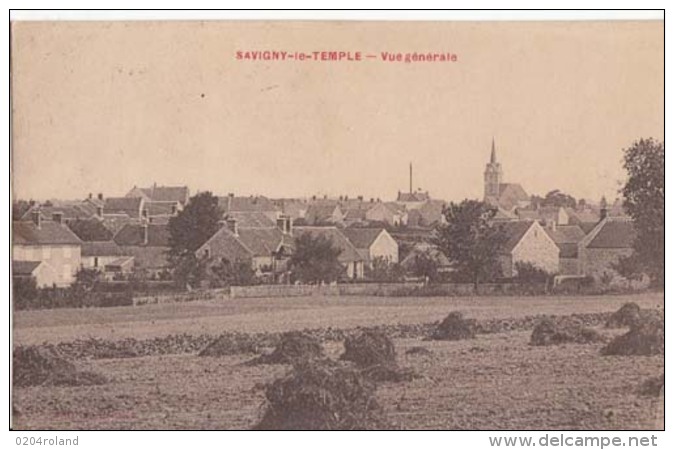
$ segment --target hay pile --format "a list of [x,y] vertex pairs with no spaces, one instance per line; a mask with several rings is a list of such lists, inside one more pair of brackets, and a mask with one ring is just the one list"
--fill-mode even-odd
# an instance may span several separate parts
[[386,428],[383,411],[374,398],[375,386],[355,368],[343,366],[329,360],[304,360],[296,364],[290,374],[275,381],[266,388],[267,408],[261,420],[253,429],[259,430],[362,430]]
[[654,377],[648,378],[643,384],[639,392],[641,395],[652,396],[656,397],[664,394],[664,383],[665,385],[664,372],[662,375]]
[[54,349],[48,346],[35,346],[14,348],[13,357],[13,387],[24,387],[41,385],[64,386],[78,386],[97,385],[106,383],[107,379],[103,376],[95,373],[80,371],[69,361],[65,359]]
[[429,339],[438,340],[458,340],[475,338],[477,325],[476,319],[465,319],[461,312],[452,312],[439,324],[431,335]]
[[409,381],[415,378],[416,374],[410,369],[403,369],[398,366],[396,359],[396,353],[394,345],[391,339],[382,331],[370,329],[348,337],[347,337],[344,343],[345,351],[340,357],[341,360],[353,362],[368,378],[377,381],[391,381],[396,382]]
[[278,343],[274,350],[271,354],[260,356],[249,362],[251,364],[295,364],[302,361],[325,358],[323,348],[319,340],[315,337],[304,332],[293,331],[282,334]]
[[261,348],[260,341],[252,338],[250,335],[244,334],[223,334],[209,344],[199,352],[198,356],[214,357],[250,353],[259,353]]
[[531,334],[530,344],[536,346],[543,346],[556,345],[568,343],[577,343],[581,344],[597,342],[603,340],[603,336],[593,329],[585,327],[582,322],[573,318],[563,319],[565,320],[557,319],[559,320],[544,319],[538,323]]
[[664,354],[664,316],[661,312],[657,313],[645,314],[642,311],[640,319],[630,327],[630,329],[626,334],[616,337],[606,346],[602,350],[602,354],[607,355],[653,355]]
[[406,351],[407,356],[408,355],[429,356],[433,355],[433,352],[427,348],[419,346],[415,346],[410,348]]
[[622,328],[629,327],[635,324],[639,321],[641,314],[641,310],[637,303],[629,302],[623,305],[620,309],[612,314],[606,322],[606,328]]

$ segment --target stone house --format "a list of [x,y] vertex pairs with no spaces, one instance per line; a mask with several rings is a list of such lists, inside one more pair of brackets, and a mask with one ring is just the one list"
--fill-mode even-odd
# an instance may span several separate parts
[[124,255],[133,256],[133,264],[134,270],[143,271],[149,276],[157,276],[169,270],[168,252],[169,252],[169,232],[167,224],[150,224],[144,221],[143,223],[125,224],[114,237],[113,241],[121,248]]
[[578,248],[579,256],[580,274],[592,277],[596,279],[600,277],[605,273],[616,275],[615,270],[611,267],[622,258],[630,256],[634,251],[633,247],[636,234],[633,221],[626,217],[606,217],[597,224],[581,241]]
[[81,251],[82,241],[63,223],[42,220],[42,216],[39,211],[35,210],[32,215],[32,221],[19,221],[13,222],[12,243],[12,261],[23,261],[18,267],[26,271],[29,265],[25,262],[41,263],[33,266],[31,271],[35,276],[38,287],[52,286],[67,287],[75,281],[75,276],[81,265]]
[[554,241],[537,221],[513,221],[499,223],[506,236],[506,241],[499,255],[499,259],[504,277],[517,277],[516,265],[519,262],[527,262],[550,273],[559,273],[559,256],[560,250]]
[[370,265],[375,258],[381,258],[391,263],[399,263],[399,249],[398,244],[392,236],[384,228],[345,228],[342,231],[347,238],[357,249],[365,261],[366,265]]
[[559,275],[580,275],[579,252],[579,244],[585,236],[585,232],[577,225],[555,225],[554,223],[544,229],[560,249],[559,258]]

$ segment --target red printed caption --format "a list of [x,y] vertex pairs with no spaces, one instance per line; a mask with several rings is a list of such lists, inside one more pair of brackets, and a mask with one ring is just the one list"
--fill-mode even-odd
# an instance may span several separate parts
[[236,51],[235,56],[236,60],[249,61],[293,61],[344,62],[357,62],[368,61],[391,62],[409,63],[424,62],[458,62],[458,55],[448,52],[414,52],[402,53],[390,52],[368,53],[357,51],[316,51],[308,52],[288,51],[265,50],[261,51]]

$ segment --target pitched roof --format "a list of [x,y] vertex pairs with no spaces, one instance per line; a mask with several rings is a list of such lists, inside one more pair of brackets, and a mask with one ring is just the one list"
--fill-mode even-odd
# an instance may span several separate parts
[[399,192],[398,194],[397,201],[402,202],[422,202],[426,201],[430,199],[429,192]]
[[88,242],[83,242],[82,246],[81,255],[84,257],[111,256],[122,256],[126,253],[113,241],[90,241]]
[[600,220],[600,217],[598,213],[588,208],[581,210],[575,210],[571,208],[566,208],[566,211],[569,217],[569,223],[579,225],[583,223],[592,223],[596,225]]
[[383,228],[347,228],[342,231],[349,241],[358,249],[369,249],[374,242],[384,230]]
[[143,206],[143,208],[147,213],[148,216],[173,215],[176,202],[168,202],[160,201],[162,202],[154,201],[146,201]]
[[279,208],[268,198],[263,196],[251,196],[247,197],[239,196],[226,196],[224,197],[218,197],[218,205],[224,213],[239,212],[252,212],[256,211],[261,212],[278,212]]
[[268,216],[261,212],[255,211],[251,212],[231,212],[226,215],[237,221],[237,226],[239,229],[248,228],[269,228],[277,226]]
[[333,218],[336,211],[341,211],[341,210],[337,202],[318,202],[310,204],[307,210],[306,215],[307,220],[311,223],[326,221]]
[[147,188],[139,188],[151,201],[168,202],[179,202],[183,204],[187,203],[189,196],[189,190],[187,186],[154,186]]
[[600,224],[601,228],[592,240],[587,245],[588,248],[632,248],[636,235],[633,220],[623,219],[608,218]]
[[79,219],[68,222],[67,226],[83,241],[108,241],[112,239],[114,233],[102,223],[100,219],[94,218],[88,219]]
[[156,270],[165,268],[169,266],[168,255],[168,248],[159,246],[153,247],[130,246],[124,249],[124,251],[134,258],[134,266],[141,269],[152,269]]
[[450,267],[451,263],[445,254],[440,251],[436,246],[424,242],[422,243],[415,244],[406,257],[402,260],[400,264],[407,269],[413,267],[416,258],[421,255],[424,254],[428,256],[432,259],[441,267]]
[[518,244],[529,229],[535,222],[531,221],[512,221],[508,222],[501,222],[497,225],[505,232],[506,240],[501,250],[501,253],[510,253]]
[[576,244],[582,240],[586,235],[582,228],[577,225],[558,225],[554,230],[548,227],[545,228],[546,233],[558,244],[565,244],[569,243]]
[[21,220],[30,220],[34,211],[39,210],[41,215],[41,218],[45,220],[52,220],[55,213],[60,213],[64,220],[86,219],[94,215],[96,211],[93,205],[83,202],[63,202],[58,204],[44,205],[35,205],[30,208],[22,215]]
[[[121,246],[133,246],[156,247],[169,247],[169,232],[168,225],[164,224],[126,224],[113,238],[114,242]],[[148,238],[148,243],[144,245],[144,226],[147,226]]]
[[81,245],[82,241],[68,228],[64,225],[48,221],[42,221],[39,229],[32,221],[17,221],[13,223],[13,245]]
[[307,233],[313,237],[320,236],[324,236],[328,239],[331,240],[333,245],[341,250],[338,259],[341,263],[347,263],[360,261],[364,260],[358,251],[358,250],[347,238],[342,231],[334,227],[296,227],[292,230],[296,238]]
[[282,233],[280,229],[274,227],[270,228],[243,228],[238,230],[238,237],[245,247],[249,249],[254,256],[269,256],[278,249],[281,244],[292,245],[292,239]]
[[31,276],[35,270],[43,262],[39,261],[18,261],[14,260],[12,263],[12,272],[14,276]]
[[245,246],[238,237],[237,237],[230,231],[226,227],[222,227],[205,243],[197,250],[197,254],[208,248],[210,254],[214,257],[221,258],[225,258],[230,261],[245,260],[249,260],[254,256],[253,251]]
[[139,217],[141,206],[144,200],[140,197],[109,197],[104,199],[103,214],[125,214],[132,218]]
[[509,210],[515,207],[521,202],[529,201],[530,199],[523,187],[519,184],[515,183],[501,183],[499,186],[499,195],[498,202],[499,206]]

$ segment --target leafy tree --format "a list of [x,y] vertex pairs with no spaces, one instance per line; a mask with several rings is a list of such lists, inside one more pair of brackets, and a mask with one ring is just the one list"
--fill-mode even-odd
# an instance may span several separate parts
[[633,218],[636,232],[636,237],[634,245],[636,256],[644,266],[653,284],[660,287],[664,287],[665,230],[664,199],[665,168],[664,151],[664,143],[648,138],[634,142],[631,147],[624,150],[624,159],[623,164],[629,177],[622,190],[624,201],[623,205],[627,214]]
[[96,269],[86,268],[82,268],[76,272],[76,285],[82,287],[86,291],[91,291],[101,276],[100,272]]
[[393,263],[388,259],[381,257],[375,257],[372,261],[370,266],[366,267],[366,277],[372,280],[380,282],[394,282],[401,281],[404,277],[404,270],[398,263]]
[[433,240],[435,245],[444,253],[457,270],[464,273],[471,278],[477,290],[478,282],[498,276],[500,269],[498,262],[498,254],[506,239],[504,231],[492,220],[497,213],[497,209],[483,202],[472,200],[465,200],[458,204],[452,202],[444,209],[443,213],[446,219],[446,224],[438,226]]
[[33,200],[29,201],[21,200],[15,200],[12,204],[12,220],[16,221],[20,219],[35,203]]
[[632,287],[633,282],[642,280],[645,272],[643,264],[641,262],[640,258],[633,254],[633,255],[626,257],[622,257],[615,263],[611,264],[611,268],[627,280],[630,287]]
[[194,252],[219,230],[222,211],[218,205],[218,199],[211,192],[204,192],[193,196],[183,210],[169,220],[169,262],[173,270],[176,282],[182,287],[193,287],[199,284],[206,274],[205,262],[195,256]]
[[439,266],[439,262],[429,250],[425,252],[420,252],[414,255],[410,271],[414,276],[423,277],[428,282],[433,283],[438,281],[440,277],[438,272]]
[[214,284],[228,286],[247,286],[255,284],[256,280],[256,275],[251,265],[251,261],[247,260],[239,260],[232,262],[224,258],[218,264],[211,266],[211,272],[215,277]]
[[289,261],[289,266],[294,278],[302,282],[307,283],[332,282],[337,280],[344,274],[344,269],[338,259],[341,250],[333,245],[331,240],[322,235],[318,235],[314,237],[309,233],[305,233],[295,239],[295,250]]
[[545,197],[542,200],[540,206],[544,206],[566,207],[575,208],[577,203],[575,198],[570,195],[564,193],[559,190],[555,189],[547,193]]
[[530,262],[524,262],[520,261],[515,264],[515,270],[517,274],[517,278],[520,282],[528,284],[546,283],[554,276],[545,270],[537,266]]

